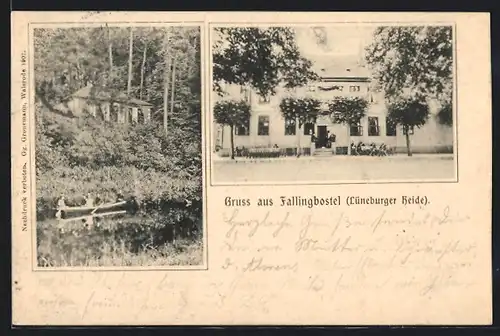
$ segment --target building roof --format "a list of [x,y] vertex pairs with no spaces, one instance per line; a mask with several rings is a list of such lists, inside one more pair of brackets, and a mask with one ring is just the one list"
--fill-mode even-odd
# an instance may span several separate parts
[[121,92],[115,92],[107,88],[101,87],[97,87],[89,85],[71,94],[71,97],[74,97],[88,99],[93,99],[107,101],[111,101],[111,100],[137,106],[154,106],[147,102],[143,101],[133,98],[129,98],[125,93]]
[[313,62],[313,69],[318,75],[324,79],[329,79],[342,78],[354,80],[354,79],[363,80],[367,80],[370,78],[370,74],[368,70],[356,56],[342,56],[320,55],[311,55],[306,57]]

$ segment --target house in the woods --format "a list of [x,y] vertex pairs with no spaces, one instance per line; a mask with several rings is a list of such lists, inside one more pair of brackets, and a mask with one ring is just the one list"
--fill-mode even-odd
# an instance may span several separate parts
[[125,124],[130,123],[145,123],[151,120],[151,110],[153,105],[147,102],[139,100],[134,98],[128,97],[125,93],[117,92],[104,88],[89,85],[75,92],[65,99],[57,108],[63,110],[69,110],[75,116],[80,116],[85,114],[89,114],[97,118],[107,121],[121,123]]
[[[369,71],[355,60],[332,58],[320,58],[312,60],[321,80],[308,86],[291,90],[283,87],[277,88],[274,96],[263,98],[247,88],[234,85],[226,85],[223,89],[228,93],[222,98],[213,92],[213,102],[222,99],[245,99],[251,105],[251,116],[247,123],[234,127],[234,147],[256,147],[277,145],[281,148],[295,149],[298,142],[297,136],[298,129],[295,120],[285,120],[281,115],[279,104],[284,97],[312,97],[325,102],[324,109],[328,109],[327,102],[337,96],[353,96],[365,98],[369,103],[366,115],[358,124],[350,125],[334,124],[328,115],[321,115],[314,124],[306,124],[300,129],[301,147],[307,148],[310,143],[310,135],[311,130],[317,137],[316,147],[326,146],[328,131],[336,136],[334,151],[339,154],[347,154],[350,143],[357,143],[361,141],[367,144],[385,144],[394,148],[398,152],[406,152],[406,137],[401,126],[396,127],[387,117],[387,107],[382,93],[376,92],[371,88],[371,79]],[[430,108],[431,117],[423,127],[410,130],[412,151],[417,152],[453,152],[453,128],[439,123],[437,116],[438,108],[437,104],[432,104]],[[230,136],[230,127],[219,125],[214,120],[213,145],[215,150],[220,149],[229,150],[231,145]]]

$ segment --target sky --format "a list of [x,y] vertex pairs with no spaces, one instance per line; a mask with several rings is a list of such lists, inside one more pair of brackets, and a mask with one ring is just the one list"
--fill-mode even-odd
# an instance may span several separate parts
[[358,58],[362,56],[362,51],[371,41],[373,32],[375,28],[374,26],[363,26],[356,24],[344,24],[333,26],[323,26],[325,33],[328,46],[326,50],[322,48],[316,43],[317,39],[312,27],[301,27],[296,29],[297,37],[297,43],[304,56],[310,55],[325,56],[352,56]]

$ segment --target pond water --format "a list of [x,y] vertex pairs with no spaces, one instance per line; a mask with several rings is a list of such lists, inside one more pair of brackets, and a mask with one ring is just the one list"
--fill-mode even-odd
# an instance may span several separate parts
[[174,236],[184,240],[193,242],[197,240],[196,235],[183,235],[182,229],[168,224],[166,219],[159,217],[155,218],[135,215],[118,215],[111,217],[94,219],[93,225],[89,226],[81,220],[75,221],[59,221],[55,219],[46,220],[37,222],[37,251],[39,264],[48,266],[80,263],[86,263],[90,259],[94,260],[112,256],[116,258],[125,256],[134,257],[149,249],[157,250],[161,247],[172,244]]

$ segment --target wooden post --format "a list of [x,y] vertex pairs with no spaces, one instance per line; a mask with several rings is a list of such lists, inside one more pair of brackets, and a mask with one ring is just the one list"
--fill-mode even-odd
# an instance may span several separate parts
[[132,107],[132,121],[133,123],[137,123],[138,121],[138,108],[136,107]]
[[110,103],[104,103],[101,105],[102,111],[103,109],[104,120],[106,121],[110,121]]
[[148,123],[149,122],[151,117],[150,112],[150,108],[148,107],[143,107],[142,109],[144,117],[144,123]]

